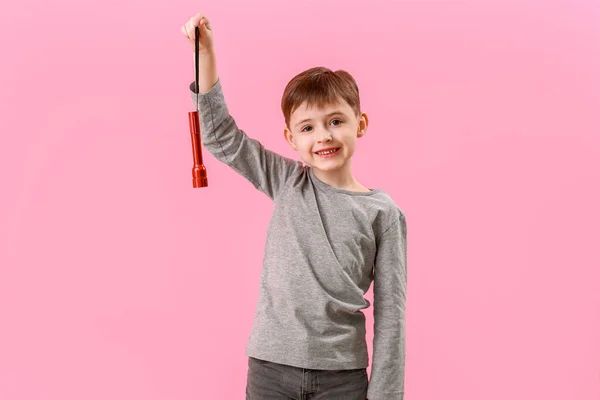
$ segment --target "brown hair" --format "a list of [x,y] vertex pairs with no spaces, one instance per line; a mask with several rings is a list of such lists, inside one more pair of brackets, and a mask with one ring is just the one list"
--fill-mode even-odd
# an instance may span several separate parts
[[289,121],[292,113],[306,101],[308,107],[316,106],[321,107],[327,104],[338,102],[341,99],[345,100],[354,111],[356,115],[360,115],[360,104],[358,87],[352,75],[343,70],[333,71],[324,67],[314,67],[298,74],[286,85],[281,102],[281,107],[285,120],[286,125],[289,129]]

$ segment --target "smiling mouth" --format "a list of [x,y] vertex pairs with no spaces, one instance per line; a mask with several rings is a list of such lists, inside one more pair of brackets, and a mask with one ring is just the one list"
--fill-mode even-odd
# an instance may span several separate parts
[[335,149],[324,151],[314,153],[322,156],[331,155],[337,153],[340,149],[341,148],[337,148]]

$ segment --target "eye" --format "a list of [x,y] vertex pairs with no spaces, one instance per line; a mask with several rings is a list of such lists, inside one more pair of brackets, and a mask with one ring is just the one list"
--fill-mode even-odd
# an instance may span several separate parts
[[313,128],[309,125],[305,126],[301,129],[301,132],[309,132],[305,130],[307,129],[305,128]]
[[337,121],[340,123],[338,124],[334,124],[337,125],[338,125],[342,123],[342,120],[338,119],[335,119],[330,122],[334,123],[332,122]]

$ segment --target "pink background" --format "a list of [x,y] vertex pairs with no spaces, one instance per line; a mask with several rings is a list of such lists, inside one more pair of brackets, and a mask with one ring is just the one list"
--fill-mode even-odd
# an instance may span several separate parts
[[[282,139],[283,118],[279,106],[284,86],[297,72],[318,65],[349,70],[357,79],[370,123],[368,135],[360,141],[354,163],[355,176],[366,186],[384,188],[407,214],[409,248],[406,400],[600,399],[600,259],[598,252],[600,217],[600,1],[575,1],[284,1],[140,2],[129,0],[104,2],[31,0],[3,5],[1,14],[0,112],[2,193],[0,200],[0,400],[244,399],[247,365],[244,350],[254,314],[266,230],[272,207],[270,200],[233,171],[205,152],[210,188],[192,189],[192,159],[187,114],[193,108],[186,88],[193,77],[192,53],[179,28],[194,13],[204,11],[213,22],[219,69],[229,107],[239,126],[267,147],[290,157],[298,157]],[[367,309],[368,345],[372,349],[372,309]]]

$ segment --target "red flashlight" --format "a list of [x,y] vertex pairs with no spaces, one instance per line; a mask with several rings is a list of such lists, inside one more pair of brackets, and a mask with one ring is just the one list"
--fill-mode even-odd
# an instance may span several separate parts
[[192,169],[193,185],[194,188],[208,187],[207,171],[203,163],[200,130],[200,125],[198,111],[193,111],[188,113],[189,115],[189,122],[193,154],[193,158],[194,164]]
[[[197,110],[188,113],[194,164],[192,169],[193,187],[197,188],[208,187],[207,171],[203,163],[201,138],[200,131],[200,123],[198,110],[199,106],[197,106]],[[196,92],[199,96],[199,76],[198,78],[199,70],[199,29],[197,26],[195,29],[195,86]]]

